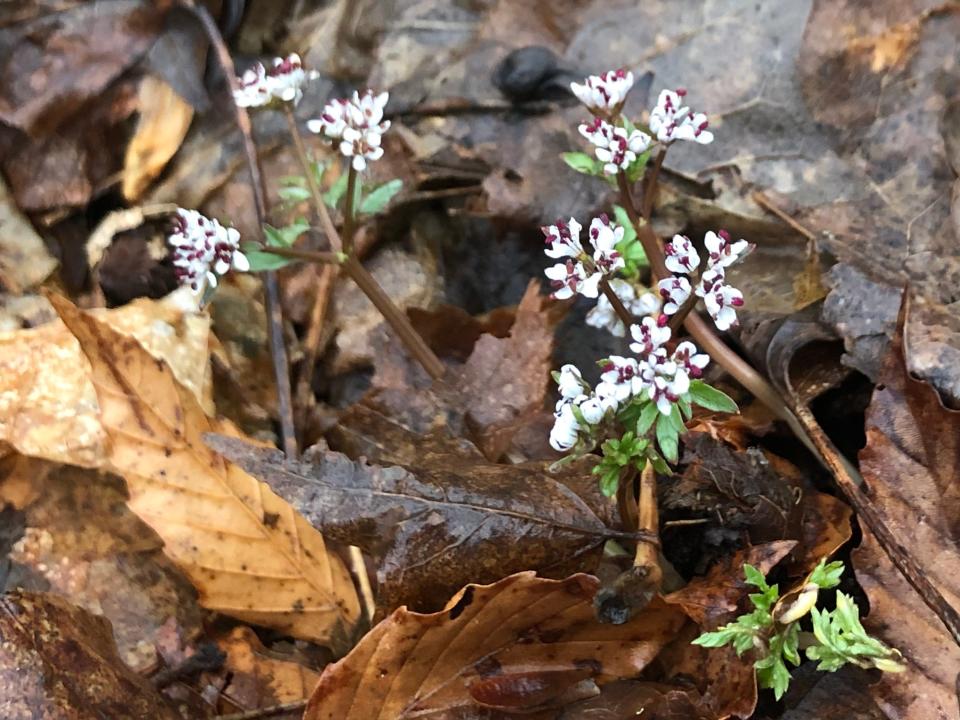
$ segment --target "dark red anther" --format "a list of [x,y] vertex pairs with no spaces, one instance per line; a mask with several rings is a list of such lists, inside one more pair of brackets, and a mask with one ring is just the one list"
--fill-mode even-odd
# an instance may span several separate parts
[[[662,328],[666,326],[669,322],[669,317],[665,314],[661,314],[657,319],[657,326]],[[662,290],[661,293],[665,297],[669,297]]]
[[675,90],[676,94],[680,97],[684,97],[687,93],[687,90],[684,88],[678,88]]
[[730,300],[730,304],[735,307],[740,307],[744,305],[744,301],[743,298],[738,297],[734,297]]
[[729,232],[724,229],[721,229],[716,233],[727,242],[730,242],[731,236]]

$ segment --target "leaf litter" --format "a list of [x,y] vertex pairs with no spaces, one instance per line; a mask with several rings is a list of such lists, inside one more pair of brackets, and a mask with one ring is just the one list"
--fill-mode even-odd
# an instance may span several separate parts
[[[762,241],[754,273],[735,277],[760,309],[743,323],[782,322],[773,344],[793,357],[811,319],[843,339],[845,368],[814,345],[803,349],[800,391],[813,408],[843,407],[848,428],[830,428],[850,448],[864,427],[860,465],[872,500],[947,599],[956,606],[953,460],[956,391],[955,271],[956,83],[949,83],[959,15],[949,3],[800,2],[776,10],[737,0],[705,8],[692,3],[492,3],[469,6],[333,2],[283,23],[272,13],[247,13],[236,42],[282,46],[307,37],[315,47],[288,46],[328,72],[297,112],[314,118],[335,85],[385,86],[398,103],[389,170],[430,200],[393,204],[362,228],[386,245],[370,263],[456,380],[434,383],[413,364],[351,285],[338,281],[332,328],[321,333],[316,370],[307,382],[313,424],[300,432],[320,444],[298,461],[271,449],[277,411],[257,281],[228,282],[209,317],[183,310],[175,296],[86,311],[55,295],[33,295],[60,263],[62,277],[83,278],[87,226],[117,194],[209,206],[248,233],[255,225],[238,137],[202,79],[205,44],[188,14],[103,1],[59,12],[58,24],[32,3],[21,22],[0,29],[19,51],[0,97],[2,164],[8,186],[0,200],[0,289],[6,332],[0,339],[0,557],[3,711],[73,717],[203,717],[289,705],[294,717],[414,717],[659,718],[956,717],[957,647],[863,526],[859,548],[851,511],[819,468],[761,414],[728,421],[696,417],[677,476],[659,478],[663,594],[624,626],[598,623],[591,603],[602,582],[630,568],[636,516],[600,494],[587,462],[552,467],[550,371],[570,357],[601,357],[623,349],[591,331],[576,330],[583,309],[549,301],[528,277],[540,272],[538,224],[608,206],[609,189],[565,169],[556,156],[577,147],[575,110],[563,96],[565,82],[605,67],[629,66],[641,79],[630,101],[639,115],[651,88],[684,85],[718,116],[711,126],[728,140],[696,155],[679,149],[667,161],[654,224],[660,234],[722,225]],[[689,642],[748,608],[741,564],[749,561],[793,592],[820,557],[852,558],[865,626],[905,654],[906,674],[816,673],[804,663],[782,704],[758,689],[751,662],[727,648],[707,650]],[[288,347],[298,363],[314,302],[313,274],[285,271]],[[254,118],[271,194],[296,167],[274,117]],[[106,273],[137,295],[148,285],[128,270],[133,253]],[[369,568],[377,616],[363,619],[357,587]],[[903,337],[895,329],[900,287],[909,280],[911,300]],[[431,103],[509,111],[403,113]],[[748,355],[768,362],[770,340],[743,337]],[[103,301],[74,283],[69,287],[84,308]],[[40,677],[57,677],[68,694],[48,691]],[[203,660],[211,643],[226,651],[221,660]],[[755,189],[781,210],[778,216],[756,201]],[[345,546],[360,546],[366,567]]]

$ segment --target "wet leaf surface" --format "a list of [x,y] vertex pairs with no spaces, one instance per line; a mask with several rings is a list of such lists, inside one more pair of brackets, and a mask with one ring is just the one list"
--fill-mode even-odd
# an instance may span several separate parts
[[137,675],[123,663],[117,653],[107,621],[75,606],[54,595],[13,591],[0,597],[0,713],[11,720],[30,720],[44,718],[61,718],[73,720],[92,720],[107,717],[123,720],[133,720],[147,717],[162,720],[175,720],[177,713],[167,705],[149,682]]
[[[912,550],[926,576],[956,608],[960,599],[960,413],[945,409],[933,387],[908,375],[902,342],[897,338],[887,356],[867,416],[867,444],[860,454],[861,468],[870,493],[899,542]],[[907,660],[907,673],[885,674],[870,691],[890,718],[955,718],[958,704],[956,684],[960,651],[946,630],[898,572],[871,534],[865,530],[863,542],[852,557],[857,576],[869,599],[870,611],[864,623],[868,630],[901,651]]]
[[378,560],[378,607],[387,612],[402,604],[419,611],[434,611],[443,597],[463,586],[464,581],[492,581],[519,570],[533,568],[549,576],[566,575],[571,567],[587,567],[595,563],[606,539],[623,534],[612,528],[614,505],[600,496],[594,478],[581,463],[563,474],[566,483],[548,474],[543,465],[509,466],[492,464],[475,455],[434,452],[421,446],[420,463],[407,468],[370,465],[333,452],[311,453],[310,462],[286,462],[279,453],[221,436],[210,436],[209,444],[283,496],[328,538],[359,546]]
[[579,574],[558,582],[539,578],[532,573],[518,573],[489,586],[469,585],[452,598],[441,612],[425,615],[399,609],[373,629],[346,658],[325,670],[307,708],[305,720],[366,718],[372,714],[399,719],[432,714],[437,717],[452,717],[482,708],[514,713],[535,711],[564,701],[566,693],[591,692],[592,680],[600,675],[615,678],[632,677],[645,667],[683,622],[680,613],[657,602],[626,626],[601,625],[593,617],[592,598],[599,585],[595,579]]

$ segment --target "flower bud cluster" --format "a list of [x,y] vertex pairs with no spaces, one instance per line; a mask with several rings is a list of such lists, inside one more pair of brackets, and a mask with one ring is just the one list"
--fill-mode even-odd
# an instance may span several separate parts
[[244,73],[238,80],[239,87],[234,93],[234,99],[237,105],[248,108],[262,107],[279,103],[299,103],[303,95],[302,87],[308,80],[318,77],[317,71],[305,72],[298,54],[292,54],[285,58],[274,58],[273,66],[268,69],[258,63]]
[[390,95],[386,92],[375,94],[368,89],[362,95],[356,91],[350,99],[335,99],[326,105],[320,117],[307,122],[307,127],[311,132],[324,135],[334,141],[339,141],[339,150],[345,157],[350,158],[354,169],[361,172],[365,169],[368,161],[376,161],[383,156],[382,136],[389,128],[391,124],[389,120],[384,120],[384,110]]
[[243,272],[249,270],[249,263],[246,257],[239,249],[240,234],[236,229],[223,227],[216,219],[207,218],[194,210],[177,209],[173,222],[173,226],[168,238],[175,275],[180,284],[189,286],[198,294],[206,285],[216,287],[219,276],[226,274],[231,268]]

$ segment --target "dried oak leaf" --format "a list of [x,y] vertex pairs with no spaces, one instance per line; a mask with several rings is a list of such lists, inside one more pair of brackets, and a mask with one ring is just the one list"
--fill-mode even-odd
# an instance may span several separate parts
[[[911,378],[905,363],[902,336],[898,333],[888,354],[866,416],[866,447],[859,453],[860,466],[872,498],[884,516],[886,524],[902,544],[912,550],[923,571],[954,607],[960,606],[960,413],[943,408],[937,393],[928,383]],[[865,528],[863,542],[852,556],[856,574],[870,601],[870,612],[864,623],[868,630],[901,651],[907,660],[907,672],[900,674],[885,673],[871,691],[890,718],[957,718],[956,678],[960,663],[960,651],[942,625],[893,565],[872,534]]]
[[[378,606],[388,611],[403,603],[419,611],[435,611],[443,600],[469,581],[491,582],[513,572],[530,568],[557,577],[581,568],[600,552],[607,538],[630,535],[610,529],[614,505],[596,499],[578,488],[578,492],[545,472],[543,465],[519,466],[491,464],[480,456],[425,450],[421,462],[410,467],[369,465],[335,452],[314,452],[310,461],[288,462],[279,452],[231,438],[208,436],[207,441],[213,448],[260,479],[288,501],[328,538],[359,546],[378,560]],[[581,466],[570,471],[596,487],[595,479]]]
[[135,339],[122,335],[60,296],[51,296],[51,302],[90,360],[103,426],[109,437],[104,467],[125,477],[131,494],[129,505],[165,541],[165,550],[198,589],[202,606],[254,623],[270,627],[341,650],[360,612],[357,595],[345,565],[304,518],[266,486],[203,446],[203,433],[231,430],[225,423],[208,418],[193,395],[177,382],[167,363],[152,357]]
[[119,658],[107,621],[52,595],[15,591],[0,597],[0,716],[9,720],[30,720],[41,717],[53,720],[97,720],[104,717],[119,720],[139,720],[143,718],[174,720],[179,717],[165,702],[149,682],[132,671]]
[[[88,467],[98,466],[105,453],[106,434],[101,422],[96,392],[90,378],[90,367],[75,338],[59,319],[39,327],[0,333],[0,440],[8,442],[24,455]],[[184,311],[183,295],[179,291],[160,301],[142,299],[113,310],[96,310],[91,313],[108,324],[117,332],[134,337],[155,357],[168,363],[178,381],[200,398],[205,407],[211,408],[212,382],[207,360],[210,324],[208,315]]]
[[439,613],[419,614],[400,608],[375,627],[343,660],[326,668],[306,710],[304,720],[365,720],[371,716],[395,719],[422,717],[454,718],[489,709],[488,718],[524,714],[569,703],[568,698],[595,694],[594,680],[633,677],[641,671],[685,622],[681,612],[656,601],[627,625],[603,625],[594,618],[592,599],[600,583],[593,577],[580,574],[561,580],[546,580],[524,571],[487,586],[467,585]]
[[744,579],[743,564],[748,563],[756,567],[765,575],[782,559],[787,556],[797,543],[793,541],[778,541],[755,546],[739,551],[724,561],[713,566],[705,577],[695,579],[683,588],[664,597],[666,603],[679,605],[687,615],[705,630],[711,630],[731,620],[741,606],[742,601],[751,590]]
[[71,603],[109,620],[121,659],[140,674],[156,668],[158,660],[157,646],[164,647],[167,635],[176,637],[176,650],[200,635],[202,617],[193,588],[162,552],[162,540],[125,506],[127,498],[121,479],[93,471],[24,457],[0,483],[0,507],[8,497],[8,486],[15,501],[18,486],[24,479],[31,484],[37,498],[25,508],[26,531],[10,552],[10,559],[18,565],[18,584],[28,589],[49,590],[67,598]]

